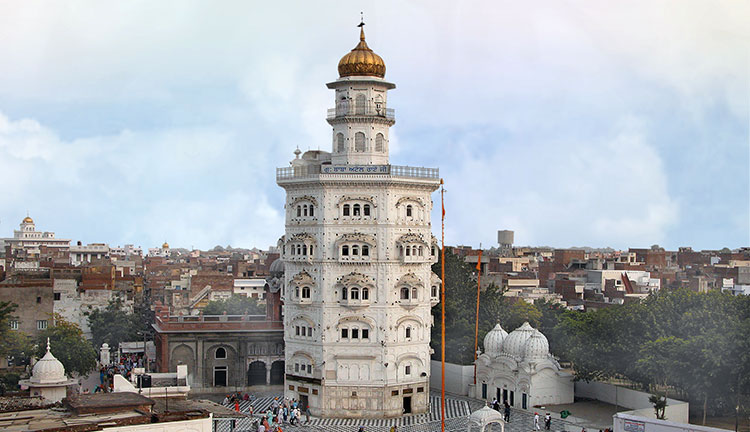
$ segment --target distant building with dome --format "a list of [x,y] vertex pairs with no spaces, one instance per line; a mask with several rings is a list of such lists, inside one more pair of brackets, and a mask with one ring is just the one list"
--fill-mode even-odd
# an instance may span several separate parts
[[70,239],[57,239],[54,232],[48,232],[36,231],[35,222],[30,216],[26,216],[20,224],[20,230],[14,230],[14,234],[12,238],[0,238],[0,247],[4,248],[7,244],[11,247],[11,251],[18,250],[24,250],[38,255],[40,252],[40,247],[45,246],[49,248],[69,248],[70,244]]
[[573,376],[561,370],[560,365],[550,353],[548,339],[540,332],[534,328],[527,322],[509,334],[498,324],[484,337],[484,352],[479,355],[476,361],[477,377],[477,384],[474,388],[474,397],[484,399],[497,398],[500,402],[507,401],[513,407],[525,409],[535,406],[572,403],[574,398],[574,389]]
[[34,365],[31,378],[27,380],[20,380],[18,384],[29,387],[30,396],[40,396],[47,401],[51,403],[61,402],[66,396],[67,386],[76,385],[78,381],[67,378],[63,364],[53,356],[50,350],[50,344],[48,338],[46,354]]

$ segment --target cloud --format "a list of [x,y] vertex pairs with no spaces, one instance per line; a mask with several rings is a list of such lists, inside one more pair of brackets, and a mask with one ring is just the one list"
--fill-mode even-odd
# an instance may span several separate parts
[[[483,137],[476,132],[457,139],[457,164],[441,171],[446,180],[447,240],[450,244],[495,245],[495,232],[500,229],[510,229],[516,231],[516,244],[547,245],[562,247],[589,245],[625,247],[663,242],[667,237],[667,231],[679,221],[679,203],[669,195],[667,177],[660,157],[634,119],[624,119],[608,137],[591,142],[548,139],[539,141],[505,142],[491,154],[475,155],[472,146]],[[505,153],[510,147],[512,154]]]
[[[116,3],[87,2],[0,4],[0,60],[0,171],[4,174],[6,199],[0,214],[4,231],[28,209],[50,218],[46,229],[92,241],[162,243],[166,233],[171,244],[261,242],[250,246],[273,244],[284,226],[280,216],[285,192],[274,184],[274,168],[288,164],[294,149],[330,149],[332,135],[324,117],[334,98],[324,83],[336,79],[336,61],[356,44],[359,12],[364,9],[368,44],[387,61],[387,78],[399,86],[388,95],[399,121],[391,133],[391,163],[440,167],[450,189],[449,236],[452,242],[493,244],[495,229],[514,229],[520,242],[535,244],[647,245],[714,247],[747,245],[750,240],[748,159],[748,77],[750,3],[646,0],[619,5],[592,1],[534,4],[476,1],[446,3],[385,1],[369,11],[364,3],[266,4],[262,9],[250,2],[143,2]],[[251,206],[242,213],[237,202]]]
[[1,216],[3,221],[20,221],[21,209],[30,210],[40,229],[57,231],[59,237],[118,243],[144,242],[143,247],[158,245],[167,238],[174,247],[210,247],[218,243],[265,247],[274,244],[283,229],[283,218],[270,202],[265,192],[272,188],[273,172],[265,158],[238,159],[241,140],[226,131],[208,128],[168,129],[155,132],[125,130],[116,135],[89,137],[69,141],[61,140],[52,130],[31,119],[12,120],[0,112],[0,169],[4,174],[6,195]]

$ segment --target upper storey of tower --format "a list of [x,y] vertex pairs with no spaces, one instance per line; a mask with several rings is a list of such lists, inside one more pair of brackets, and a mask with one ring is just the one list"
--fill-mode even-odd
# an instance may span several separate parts
[[328,109],[327,120],[332,127],[330,151],[308,151],[300,158],[298,154],[289,167],[277,169],[277,182],[283,185],[301,181],[332,179],[344,176],[365,174],[369,177],[405,178],[427,183],[433,186],[439,178],[437,169],[416,167],[402,167],[390,165],[389,156],[390,141],[389,130],[395,123],[394,109],[388,107],[387,92],[397,87],[384,79],[386,70],[385,61],[366,44],[363,21],[360,26],[359,43],[338,62],[339,78],[327,84],[328,88],[334,90],[334,108]]

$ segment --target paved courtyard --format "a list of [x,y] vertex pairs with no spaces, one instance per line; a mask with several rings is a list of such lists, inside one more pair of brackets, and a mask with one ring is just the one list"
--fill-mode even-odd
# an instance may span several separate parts
[[[440,394],[433,392],[430,397],[431,407],[430,413],[403,416],[396,419],[342,419],[320,418],[311,417],[309,423],[304,423],[298,426],[285,425],[282,430],[296,432],[301,431],[324,432],[356,432],[360,426],[364,427],[366,432],[388,432],[393,425],[397,426],[399,432],[417,432],[440,431]],[[467,428],[467,421],[469,414],[483,406],[482,401],[456,396],[446,396],[446,431],[454,432],[465,432]],[[252,404],[255,416],[236,421],[235,432],[255,432],[254,423],[265,410],[269,408],[273,401],[273,396],[263,396],[251,401],[244,401],[240,403],[240,410],[245,413]],[[519,410],[512,410],[511,420],[505,427],[505,432],[530,432],[534,430],[533,423],[533,413]],[[572,423],[559,419],[553,412],[552,431],[580,431],[581,428]],[[218,421],[216,432],[230,432],[230,422],[227,420]],[[499,424],[485,430],[495,432],[501,430]]]

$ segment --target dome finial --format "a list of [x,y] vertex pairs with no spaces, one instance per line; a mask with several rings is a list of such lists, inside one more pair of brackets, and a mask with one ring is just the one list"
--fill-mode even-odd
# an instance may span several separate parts
[[363,12],[361,12],[361,21],[359,25],[358,23],[358,27],[360,27],[360,41],[365,41],[364,27],[365,25],[363,17]]
[[48,336],[47,341],[47,351],[49,354],[50,350],[50,339]]

